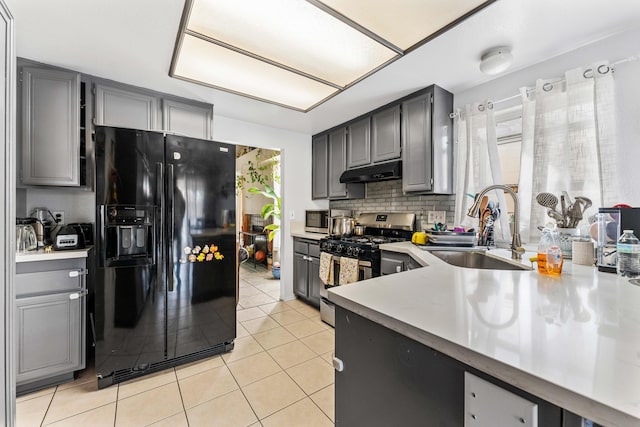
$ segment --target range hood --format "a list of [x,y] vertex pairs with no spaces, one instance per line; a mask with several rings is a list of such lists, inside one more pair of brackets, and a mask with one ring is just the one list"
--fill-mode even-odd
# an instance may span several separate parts
[[339,181],[342,183],[355,183],[372,182],[396,179],[400,179],[402,176],[402,162],[398,159],[397,161],[389,162],[345,171],[340,177]]

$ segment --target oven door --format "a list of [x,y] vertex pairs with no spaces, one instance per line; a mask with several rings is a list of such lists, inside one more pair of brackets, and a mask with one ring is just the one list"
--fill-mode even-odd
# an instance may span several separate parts
[[[339,280],[340,276],[340,261],[341,257],[337,256],[333,256],[334,274],[334,285],[325,285],[321,286],[320,291],[321,298],[320,305],[320,310],[321,320],[332,326],[335,326],[335,308],[333,303],[328,300],[328,289],[342,285]],[[358,281],[368,279],[373,277],[373,270],[371,261],[363,260],[358,260]]]

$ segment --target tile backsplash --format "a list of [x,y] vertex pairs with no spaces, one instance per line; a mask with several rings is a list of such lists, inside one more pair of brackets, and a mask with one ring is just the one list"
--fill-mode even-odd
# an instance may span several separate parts
[[418,220],[422,208],[424,210],[425,220],[428,211],[433,210],[446,211],[447,224],[451,226],[454,221],[455,195],[405,195],[402,191],[402,180],[391,180],[387,181],[366,183],[366,195],[364,199],[339,200],[334,200],[330,201],[330,209],[348,209],[353,211],[356,218],[360,213],[369,212],[408,212],[415,213]]

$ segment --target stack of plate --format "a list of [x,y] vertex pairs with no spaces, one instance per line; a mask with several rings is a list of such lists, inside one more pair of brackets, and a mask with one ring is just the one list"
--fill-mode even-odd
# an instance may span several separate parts
[[477,236],[475,232],[463,232],[441,231],[429,231],[427,234],[429,244],[433,245],[444,246],[471,247],[477,245]]

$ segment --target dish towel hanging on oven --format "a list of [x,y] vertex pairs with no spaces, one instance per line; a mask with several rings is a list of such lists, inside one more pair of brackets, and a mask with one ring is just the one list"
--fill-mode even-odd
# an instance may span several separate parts
[[334,280],[333,257],[330,253],[322,252],[320,254],[320,263],[319,276],[321,281],[326,285],[334,285]]
[[345,257],[340,257],[340,265],[339,282],[341,285],[350,283],[357,282],[359,278],[359,274],[358,259]]

